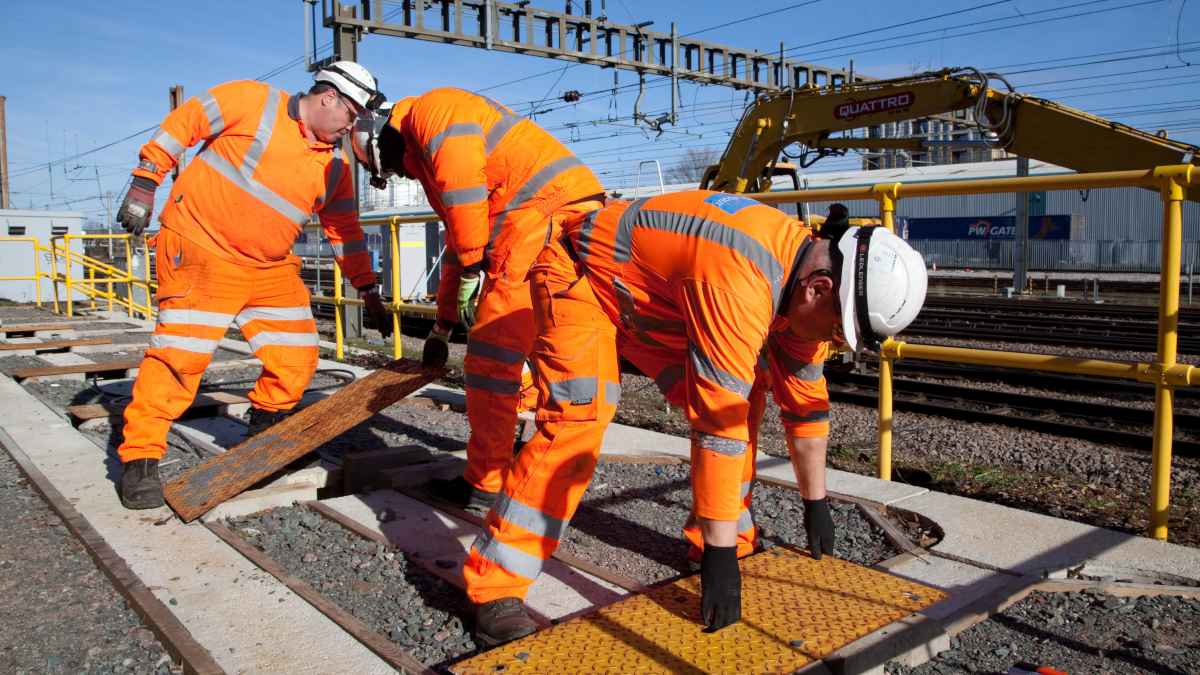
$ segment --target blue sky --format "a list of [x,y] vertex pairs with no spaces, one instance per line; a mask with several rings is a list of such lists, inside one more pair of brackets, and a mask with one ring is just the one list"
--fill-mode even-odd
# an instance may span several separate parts
[[[608,0],[607,14],[618,23],[655,21],[652,30],[666,31],[677,21],[680,33],[727,45],[773,53],[786,42],[790,58],[845,69],[854,58],[857,72],[874,77],[906,76],[914,67],[974,66],[1007,74],[1017,89],[1151,131],[1168,129],[1171,137],[1200,145],[1200,0],[1080,0],[956,0],[905,4],[872,0],[819,0],[797,8],[799,0],[735,3],[700,0]],[[8,66],[0,77],[0,94],[7,97],[7,133],[12,204],[17,208],[72,209],[97,218],[105,212],[97,194],[112,190],[115,208],[148,132],[64,163],[65,159],[156,126],[168,110],[168,87],[182,84],[189,95],[229,80],[260,78],[304,56],[304,7],[301,0],[258,2],[68,2],[9,4],[5,10],[7,29],[0,56]],[[621,91],[612,97],[613,71],[525,56],[369,34],[359,45],[359,60],[374,73],[391,100],[447,85],[482,92],[522,112],[551,109],[535,118],[593,167],[606,185],[629,184],[640,160],[659,159],[666,169],[687,147],[725,146],[746,94],[724,87],[681,84],[682,112],[679,129],[702,136],[644,137],[634,129],[604,125],[567,126],[612,117],[629,124],[636,92],[634,72],[619,72]],[[301,62],[267,80],[291,93],[312,83]],[[669,111],[669,90],[658,77],[649,77],[644,112]],[[860,161],[851,157],[819,162],[813,172],[856,169]],[[560,96],[571,89],[587,95],[578,104],[566,105]],[[561,11],[565,0],[535,0],[533,6]],[[959,14],[884,30],[877,29],[953,12]],[[318,27],[318,44],[328,46],[331,31]],[[732,22],[781,9],[762,18]]]

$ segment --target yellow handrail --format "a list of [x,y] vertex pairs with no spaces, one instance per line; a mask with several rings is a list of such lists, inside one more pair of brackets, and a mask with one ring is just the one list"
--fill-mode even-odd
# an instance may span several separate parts
[[871,199],[878,201],[883,224],[893,230],[894,214],[899,198],[1124,187],[1158,188],[1164,205],[1160,289],[1158,355],[1155,363],[1127,363],[1021,353],[910,344],[890,339],[881,347],[879,370],[878,477],[890,481],[892,460],[892,361],[904,357],[1130,379],[1156,384],[1152,461],[1149,535],[1163,541],[1168,535],[1169,494],[1172,447],[1174,387],[1200,385],[1200,369],[1176,363],[1182,230],[1181,203],[1195,177],[1192,165],[1175,165],[1146,170],[960,181],[942,181],[912,184],[893,183],[841,188],[775,192],[746,195],[766,204]]
[[[64,235],[51,237],[51,248],[38,247],[52,254],[53,272],[45,275],[55,282],[55,306],[58,313],[58,282],[67,287],[67,316],[73,316],[73,293],[77,290],[87,296],[93,304],[96,297],[108,299],[110,311],[115,303],[127,308],[129,317],[133,317],[135,310],[142,313],[148,318],[153,318],[157,313],[153,306],[153,293],[158,286],[150,278],[148,247],[144,251],[145,279],[138,279],[132,273],[132,251],[129,241],[135,238],[129,234],[104,234],[100,235]],[[70,249],[71,240],[85,240],[90,239],[123,240],[126,248],[126,270],[121,270],[114,266]],[[76,280],[71,274],[71,264],[80,264],[88,278]],[[129,290],[129,298],[123,298],[114,292],[113,283],[125,283]],[[134,296],[138,287],[146,292],[146,302],[144,306],[136,303]],[[64,263],[64,270],[61,275],[56,268],[60,255]],[[97,284],[106,284],[107,291],[98,291]],[[95,279],[96,273],[102,273],[105,278]]]

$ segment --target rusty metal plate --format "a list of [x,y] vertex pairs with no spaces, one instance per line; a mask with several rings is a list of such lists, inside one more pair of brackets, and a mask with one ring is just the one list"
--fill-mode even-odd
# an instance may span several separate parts
[[783,547],[741,560],[743,621],[714,634],[704,633],[700,617],[700,575],[696,574],[569,621],[451,666],[451,671],[459,675],[515,675],[538,673],[734,674],[755,673],[790,673],[856,640],[947,597],[944,592],[827,556],[821,561],[814,561],[801,549]]

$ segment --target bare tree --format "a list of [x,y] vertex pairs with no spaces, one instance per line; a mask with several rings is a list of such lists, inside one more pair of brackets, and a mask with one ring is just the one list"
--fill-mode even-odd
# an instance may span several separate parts
[[679,161],[667,170],[665,178],[668,184],[699,183],[702,178],[706,169],[717,162],[721,155],[722,149],[715,146],[707,146],[699,148],[687,148]]

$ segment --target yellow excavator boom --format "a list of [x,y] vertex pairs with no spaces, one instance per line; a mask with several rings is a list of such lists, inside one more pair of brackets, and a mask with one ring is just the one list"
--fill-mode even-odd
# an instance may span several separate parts
[[[843,151],[849,149],[896,149],[918,151],[937,145],[920,138],[879,138],[831,137],[835,133],[973,108],[982,113],[988,146],[1084,173],[1090,172],[1147,169],[1165,165],[1200,164],[1200,147],[1168,140],[1165,134],[1154,135],[1033,96],[989,88],[990,77],[972,69],[949,69],[910,77],[821,87],[809,87],[762,96],[747,109],[719,163],[709,169],[701,186],[714,190],[738,193],[752,191],[768,166],[791,144],[800,144],[812,150]],[[1200,202],[1200,191],[1192,191],[1191,200]]]

